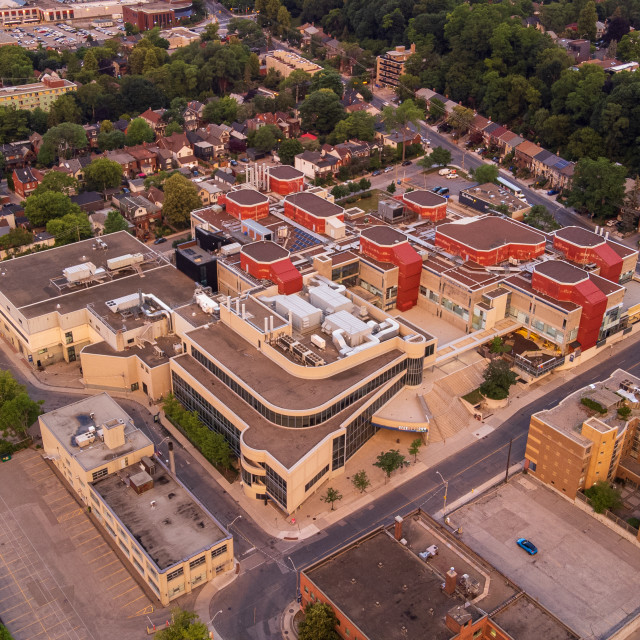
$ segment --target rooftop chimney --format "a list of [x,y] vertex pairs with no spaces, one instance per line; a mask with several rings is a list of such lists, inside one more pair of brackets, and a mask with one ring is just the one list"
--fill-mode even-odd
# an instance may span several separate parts
[[450,596],[454,594],[456,588],[457,582],[457,574],[453,566],[445,575],[445,582],[444,591]]
[[397,541],[401,540],[403,536],[403,518],[399,515],[395,517],[394,536]]

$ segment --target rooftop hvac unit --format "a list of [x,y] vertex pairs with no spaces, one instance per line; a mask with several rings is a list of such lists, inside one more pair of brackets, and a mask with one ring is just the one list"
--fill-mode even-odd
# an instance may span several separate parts
[[154,345],[153,352],[154,350],[154,355],[156,355],[158,357],[163,357],[165,356],[165,352],[157,345]]
[[110,300],[105,303],[108,308],[114,313],[118,313],[139,306],[140,302],[140,297],[137,293]]
[[296,341],[291,347],[291,352],[300,359],[304,359],[305,353],[309,352],[308,348],[304,345]]
[[197,303],[204,313],[211,314],[215,312],[219,311],[220,305],[212,299],[207,295],[203,293],[198,293],[195,297]]
[[96,266],[90,262],[86,262],[65,268],[62,272],[67,281],[71,283],[86,279],[92,276],[96,271]]
[[316,334],[312,334],[310,339],[311,339],[312,344],[313,344],[320,349],[323,350],[326,348],[326,340],[320,336]]
[[75,443],[77,447],[83,448],[87,447],[95,441],[96,437],[95,432],[95,428],[94,431],[91,431],[75,436]]
[[141,466],[145,472],[151,476],[155,475],[156,469],[156,464],[151,458],[147,456],[143,456],[141,459]]
[[309,364],[312,366],[321,366],[325,364],[325,360],[313,352],[309,351],[304,354],[304,359],[305,363]]
[[233,255],[241,251],[241,245],[238,243],[232,243],[227,245],[226,245],[221,248],[221,254],[225,256]]
[[282,349],[286,351],[290,351],[292,347],[297,342],[290,336],[285,334],[281,334],[277,339],[277,343]]
[[140,252],[135,254],[125,254],[121,256],[115,257],[107,260],[107,269],[112,270],[121,269],[129,266],[143,262],[144,258]]

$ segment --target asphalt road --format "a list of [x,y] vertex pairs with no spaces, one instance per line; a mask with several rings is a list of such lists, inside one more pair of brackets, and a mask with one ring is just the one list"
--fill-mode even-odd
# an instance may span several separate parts
[[272,559],[264,555],[259,564],[247,564],[236,581],[215,597],[210,610],[212,614],[219,610],[224,612],[216,619],[216,628],[223,639],[246,638],[261,640],[282,637],[279,625],[280,614],[296,595],[296,575],[292,568],[292,563],[299,569],[382,524],[389,524],[395,515],[408,513],[419,506],[432,515],[443,507],[444,485],[435,471],[439,471],[448,482],[448,499],[450,503],[465,495],[506,468],[509,443],[512,439],[511,464],[523,459],[531,414],[552,406],[577,389],[607,376],[618,367],[637,373],[640,363],[640,340],[629,341],[627,349],[613,356],[601,365],[576,377],[525,407],[500,427],[478,442],[443,461],[437,468],[426,471],[362,509],[350,515],[311,539],[298,543],[278,542],[271,550]]

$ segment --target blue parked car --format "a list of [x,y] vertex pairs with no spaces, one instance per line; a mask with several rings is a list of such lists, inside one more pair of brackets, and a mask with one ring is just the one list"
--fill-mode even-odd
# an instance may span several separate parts
[[552,189],[552,190],[547,191],[547,195],[550,196],[557,195],[559,192],[559,190]]
[[516,542],[519,547],[526,551],[529,555],[533,555],[537,554],[538,550],[536,546],[531,542],[524,538],[519,538]]
[[383,172],[380,170],[374,170],[371,175],[373,176],[377,176],[381,174]]

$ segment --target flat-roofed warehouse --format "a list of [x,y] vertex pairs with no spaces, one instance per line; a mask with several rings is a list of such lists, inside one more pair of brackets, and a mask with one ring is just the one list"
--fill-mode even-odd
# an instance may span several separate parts
[[158,298],[171,308],[190,301],[193,294],[193,282],[185,275],[178,271],[164,258],[123,230],[103,238],[95,238],[2,262],[0,273],[0,334],[34,365],[43,366],[60,361],[75,361],[83,346],[105,340],[104,329],[98,330],[101,316],[116,319],[105,303],[140,292]]

